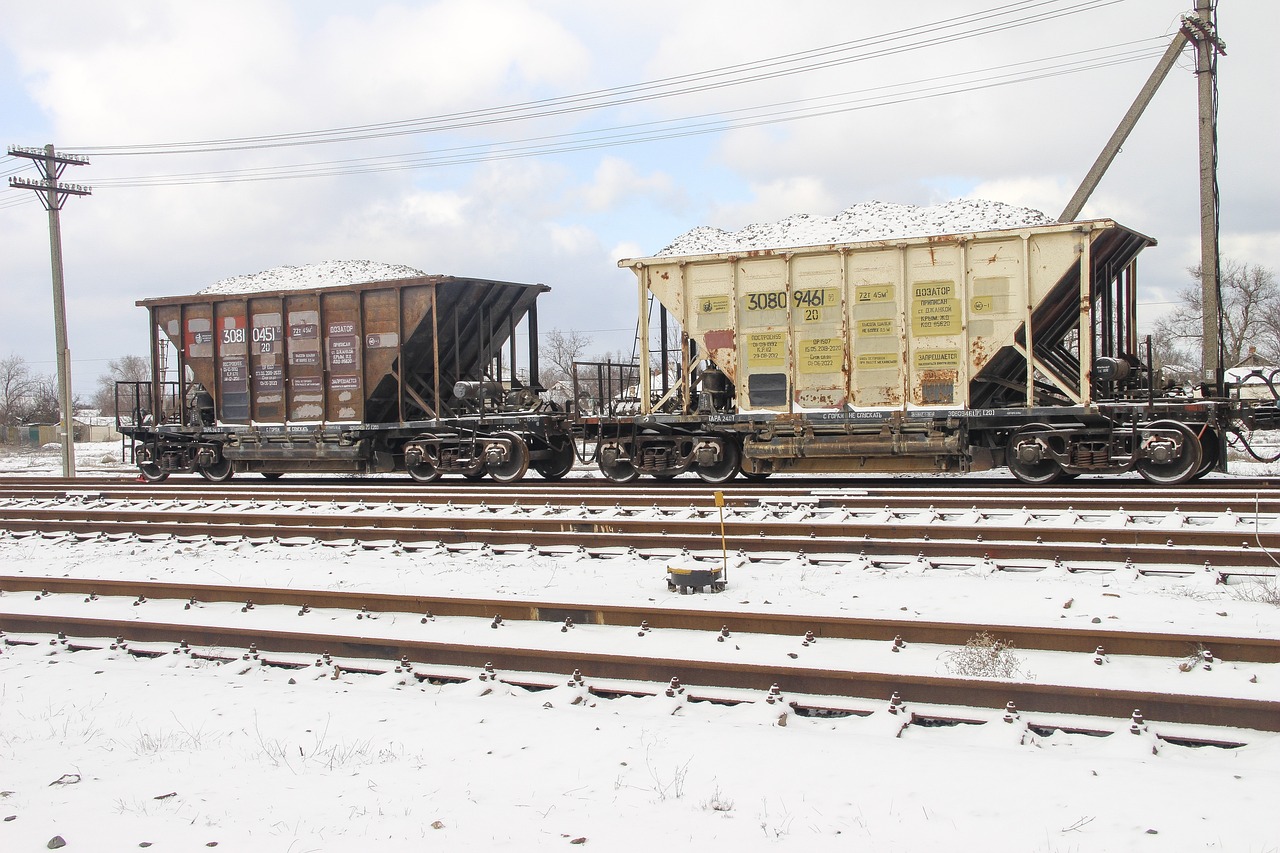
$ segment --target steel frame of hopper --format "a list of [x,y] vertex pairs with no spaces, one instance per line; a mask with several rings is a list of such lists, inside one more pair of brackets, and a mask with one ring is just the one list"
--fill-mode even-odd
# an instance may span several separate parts
[[[831,473],[968,472],[1006,465],[1023,483],[1046,484],[1085,473],[1112,474],[1135,470],[1153,482],[1174,485],[1226,467],[1225,437],[1247,425],[1272,428],[1277,422],[1276,402],[1204,396],[1193,390],[1163,387],[1136,331],[1136,256],[1155,241],[1108,219],[992,231],[842,244],[621,260],[637,274],[641,351],[649,350],[648,301],[661,304],[663,388],[654,388],[650,371],[639,371],[633,414],[618,413],[586,424],[603,474],[620,483],[645,474],[662,480],[690,471],[710,482],[782,472]],[[681,330],[678,347],[666,346],[668,315]]]
[[[448,276],[424,276],[343,286],[163,298],[139,301],[150,317],[152,377],[148,383],[117,383],[117,423],[134,444],[134,457],[144,477],[159,481],[172,473],[195,472],[217,482],[240,472],[256,472],[270,477],[289,472],[385,472],[403,470],[422,482],[450,473],[508,481],[521,479],[530,466],[549,479],[563,476],[573,464],[573,446],[567,417],[539,399],[536,299],[548,286]],[[523,323],[529,339],[523,381],[516,346],[516,330]]]

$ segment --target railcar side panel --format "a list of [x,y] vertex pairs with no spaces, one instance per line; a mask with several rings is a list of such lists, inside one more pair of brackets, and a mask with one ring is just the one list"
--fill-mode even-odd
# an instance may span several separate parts
[[1111,352],[1092,352],[1090,335],[1093,301],[1151,240],[1108,219],[978,233],[694,256],[645,258],[619,261],[637,272],[641,286],[681,321],[697,348],[735,383],[735,410],[745,412],[797,413],[854,409],[941,409],[972,406],[994,384],[1018,390],[1025,405],[1036,404],[1036,382],[1048,382],[1065,402],[1087,403],[1091,393],[1088,364],[1098,355],[1117,356],[1123,347],[1113,343]]

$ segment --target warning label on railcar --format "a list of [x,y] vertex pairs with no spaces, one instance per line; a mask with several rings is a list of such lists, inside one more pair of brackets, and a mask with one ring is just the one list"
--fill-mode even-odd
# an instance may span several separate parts
[[746,344],[747,362],[749,367],[783,367],[786,362],[786,341],[785,334],[781,332],[764,333],[746,335]]
[[958,369],[960,362],[960,354],[958,349],[937,349],[935,350],[917,350],[913,355],[913,364],[917,371],[941,369]]
[[866,353],[857,356],[856,365],[859,370],[871,370],[891,368],[897,368],[901,362],[898,353]]
[[320,397],[305,397],[301,395],[320,395],[323,391],[323,384],[321,379],[317,377],[290,377],[290,383],[299,400],[308,400],[312,401],[319,400]]
[[815,338],[798,341],[798,368],[803,373],[837,373],[843,368],[844,347],[842,338]]
[[911,310],[912,333],[917,336],[938,336],[959,334],[961,329],[960,302],[955,296],[955,284],[949,281],[916,283],[911,286],[912,297]]
[[861,337],[893,336],[896,332],[895,323],[890,317],[880,319],[861,319],[857,321],[856,334]]

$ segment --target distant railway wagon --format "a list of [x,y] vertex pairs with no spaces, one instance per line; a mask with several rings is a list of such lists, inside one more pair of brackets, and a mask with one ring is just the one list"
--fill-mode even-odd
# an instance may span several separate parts
[[[224,480],[238,470],[274,475],[292,471],[380,472],[402,470],[425,482],[448,472],[517,481],[530,466],[548,478],[563,476],[575,461],[567,419],[538,397],[537,299],[549,287],[451,276],[422,277],[305,289],[198,295],[142,300],[150,315],[152,380],[118,385],[117,411],[122,430],[136,441],[135,458],[144,477],[157,481],[174,472],[198,472],[210,480]],[[528,332],[527,361],[520,367],[516,327]]]
[[1005,465],[1023,482],[1041,484],[1085,473],[1138,472],[1156,483],[1181,483],[1226,463],[1222,442],[1241,410],[1238,401],[1168,394],[1160,388],[1136,332],[1137,255],[1154,240],[1108,219],[985,232],[704,255],[621,260],[638,277],[640,340],[649,340],[647,299],[658,300],[664,340],[670,317],[679,328],[680,354],[672,359],[665,344],[659,371],[639,371],[635,422],[596,425],[601,470],[619,482],[644,474],[665,478],[691,469],[713,483],[741,472],[755,479],[780,471],[829,472],[969,471]]

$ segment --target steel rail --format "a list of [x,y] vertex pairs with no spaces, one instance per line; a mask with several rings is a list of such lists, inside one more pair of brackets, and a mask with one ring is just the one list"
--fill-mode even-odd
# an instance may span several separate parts
[[812,486],[737,483],[714,487],[695,481],[668,481],[632,487],[581,479],[499,486],[472,483],[444,486],[393,483],[385,480],[337,481],[331,486],[301,485],[276,482],[213,484],[197,478],[181,483],[150,484],[112,480],[44,480],[0,477],[0,498],[68,498],[91,494],[112,499],[175,500],[236,500],[249,498],[267,500],[326,501],[339,497],[402,504],[451,502],[457,505],[524,502],[562,504],[581,502],[592,507],[677,506],[700,500],[710,504],[715,490],[723,491],[730,506],[745,506],[801,503],[821,507],[855,508],[893,506],[901,509],[932,506],[942,509],[968,509],[979,501],[984,508],[1114,510],[1122,506],[1132,510],[1168,511],[1172,506],[1188,511],[1252,510],[1256,505],[1266,512],[1280,512],[1280,492],[1266,481],[1257,488],[1202,486],[1191,488],[1143,488],[1136,482],[1127,488],[1054,489],[1030,488],[1001,483],[998,491],[969,484],[994,481],[946,481],[954,487],[941,491],[928,487],[861,487],[854,481],[834,487],[829,479]]
[[1099,646],[1108,654],[1183,658],[1207,648],[1218,658],[1233,661],[1280,663],[1280,638],[1128,631],[1096,627],[1058,627],[987,623],[965,623],[734,610],[718,610],[501,598],[489,599],[315,589],[258,587],[114,579],[23,576],[0,576],[0,593],[26,592],[159,599],[315,607],[384,613],[389,612],[449,616],[556,622],[572,619],[575,624],[635,627],[645,622],[654,629],[673,628],[713,633],[727,627],[731,632],[803,637],[810,630],[815,637],[917,643],[960,646],[984,631],[1014,648],[1087,653],[1093,655]]
[[1272,731],[1280,730],[1280,702],[1271,701],[965,678],[809,668],[797,665],[732,664],[686,658],[640,657],[578,651],[565,651],[364,637],[350,634],[300,632],[258,628],[161,623],[65,616],[4,615],[0,628],[6,631],[52,632],[89,637],[118,636],[133,641],[245,647],[252,645],[262,650],[395,660],[404,657],[410,661],[449,666],[482,667],[490,664],[504,671],[563,672],[577,670],[598,678],[659,682],[675,677],[685,684],[764,691],[777,683],[785,692],[881,699],[897,693],[905,702],[999,708],[1012,701],[1020,711],[1124,718],[1138,708],[1148,720]]
[[[77,534],[162,533],[174,535],[310,537],[318,540],[331,539],[461,542],[547,546],[555,543],[593,547],[708,548],[718,539],[720,528],[716,518],[682,519],[607,518],[519,515],[419,517],[380,513],[373,507],[332,514],[253,509],[228,505],[220,512],[166,508],[131,511],[69,503],[50,508],[0,506],[0,529],[33,532],[64,531]],[[1280,533],[1186,528],[1132,527],[1091,528],[1025,524],[1016,526],[861,522],[850,519],[837,522],[728,519],[723,528],[734,549],[874,555],[916,553],[926,557],[1013,558],[1078,561],[1101,560],[1145,564],[1254,568],[1273,571],[1276,563],[1269,552],[1280,551]]]

